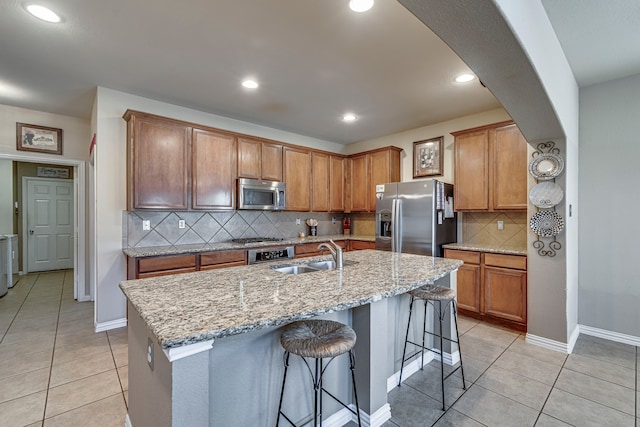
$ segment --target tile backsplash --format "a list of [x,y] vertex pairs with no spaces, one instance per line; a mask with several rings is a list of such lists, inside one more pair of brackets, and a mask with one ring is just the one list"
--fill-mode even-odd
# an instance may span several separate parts
[[[465,212],[461,215],[462,219],[462,237],[459,241],[469,243],[495,245],[500,245],[521,246],[526,247],[527,243],[527,216],[526,212]],[[504,230],[498,230],[497,221],[504,221]]]
[[[127,211],[123,212],[123,248],[148,247],[189,244],[202,244],[212,242],[224,242],[235,238],[266,237],[286,238],[297,237],[300,232],[309,235],[309,230],[305,222],[309,217],[318,220],[317,233],[323,235],[342,234],[342,222],[344,215],[340,213],[254,211],[237,211],[205,212]],[[143,220],[150,220],[150,230],[143,231]],[[179,220],[185,220],[185,228],[179,228]],[[300,225],[295,223],[299,217]],[[334,224],[332,218],[336,219]]]

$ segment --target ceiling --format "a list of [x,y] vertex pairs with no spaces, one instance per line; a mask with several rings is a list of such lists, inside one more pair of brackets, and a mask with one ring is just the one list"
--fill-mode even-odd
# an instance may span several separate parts
[[[453,82],[455,76],[470,69],[432,32],[395,0],[378,0],[371,11],[356,14],[347,7],[348,0],[190,0],[184,3],[165,0],[126,1],[46,0],[38,2],[55,10],[64,20],[59,24],[44,23],[25,12],[25,0],[2,0],[0,10],[0,103],[77,117],[90,117],[97,85],[182,106],[344,144],[369,139],[499,107],[498,101],[477,80],[464,85]],[[542,0],[580,85],[587,85],[640,72],[640,48],[637,32],[640,3],[636,0],[619,0],[603,2],[598,0]],[[240,82],[249,76],[257,80],[261,87],[252,91],[241,87]],[[339,120],[345,112],[353,112],[360,118],[352,124]]]

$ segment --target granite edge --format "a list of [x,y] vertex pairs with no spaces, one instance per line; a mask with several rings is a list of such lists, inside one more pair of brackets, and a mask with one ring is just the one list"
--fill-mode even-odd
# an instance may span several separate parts
[[475,251],[489,253],[503,254],[514,255],[527,256],[527,248],[517,248],[505,246],[497,245],[488,245],[473,243],[452,243],[450,244],[444,244],[442,248],[449,249]]

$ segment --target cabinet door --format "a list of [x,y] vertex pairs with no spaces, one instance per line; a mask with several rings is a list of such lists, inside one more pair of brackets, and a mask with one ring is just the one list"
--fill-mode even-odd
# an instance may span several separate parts
[[329,195],[330,199],[329,208],[329,212],[339,212],[344,211],[345,187],[346,183],[345,178],[346,159],[342,157],[332,156],[330,158],[330,173],[329,184],[330,188]]
[[370,167],[369,165],[370,174],[370,178],[367,193],[367,203],[369,211],[375,211],[376,207],[376,185],[392,182],[391,176],[391,158],[392,152],[387,150],[384,151],[374,152],[369,155]]
[[236,159],[236,138],[230,135],[197,129],[194,128],[192,138],[192,208],[211,210],[222,209],[227,210],[234,209],[235,201]]
[[283,149],[282,145],[263,142],[261,146],[261,178],[265,180],[279,181],[283,181],[283,163],[282,156]]
[[369,198],[368,194],[369,186],[369,159],[368,155],[359,155],[351,157],[350,165],[350,197],[351,201],[350,212],[367,212],[369,209]]
[[312,194],[311,198],[312,202],[312,211],[321,212],[329,212],[330,180],[330,157],[328,154],[312,152]]
[[349,251],[375,249],[375,242],[361,241],[353,240],[349,240],[349,244],[348,245]]
[[464,264],[458,269],[457,276],[457,303],[459,308],[478,313],[480,313],[481,289],[481,281],[480,266],[478,265]]
[[456,211],[465,210],[489,210],[489,143],[487,129],[474,132],[455,135],[454,152],[455,157],[454,180],[454,207]]
[[515,124],[497,128],[493,134],[491,151],[493,156],[491,169],[492,173],[493,209],[498,210],[527,210],[527,154],[528,144]]
[[129,209],[158,209],[187,210],[189,206],[189,158],[190,142],[189,138],[190,128],[185,126],[155,118],[133,116],[129,119]]
[[261,177],[260,169],[262,145],[260,141],[240,137],[238,140],[238,177],[253,179],[260,179]]
[[284,149],[284,177],[286,185],[286,210],[293,211],[310,211],[310,205],[311,169],[311,153],[305,150],[288,147]]
[[526,324],[526,312],[527,272],[518,270],[484,266],[484,312],[488,315]]

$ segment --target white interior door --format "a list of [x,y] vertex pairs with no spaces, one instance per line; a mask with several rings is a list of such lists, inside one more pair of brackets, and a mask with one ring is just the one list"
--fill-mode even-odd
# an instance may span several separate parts
[[73,212],[74,207],[73,198],[74,190],[72,181],[64,180],[25,178],[26,182],[26,213],[27,268],[28,272],[33,272],[64,269],[72,269],[74,265],[74,253],[73,230],[74,223]]

